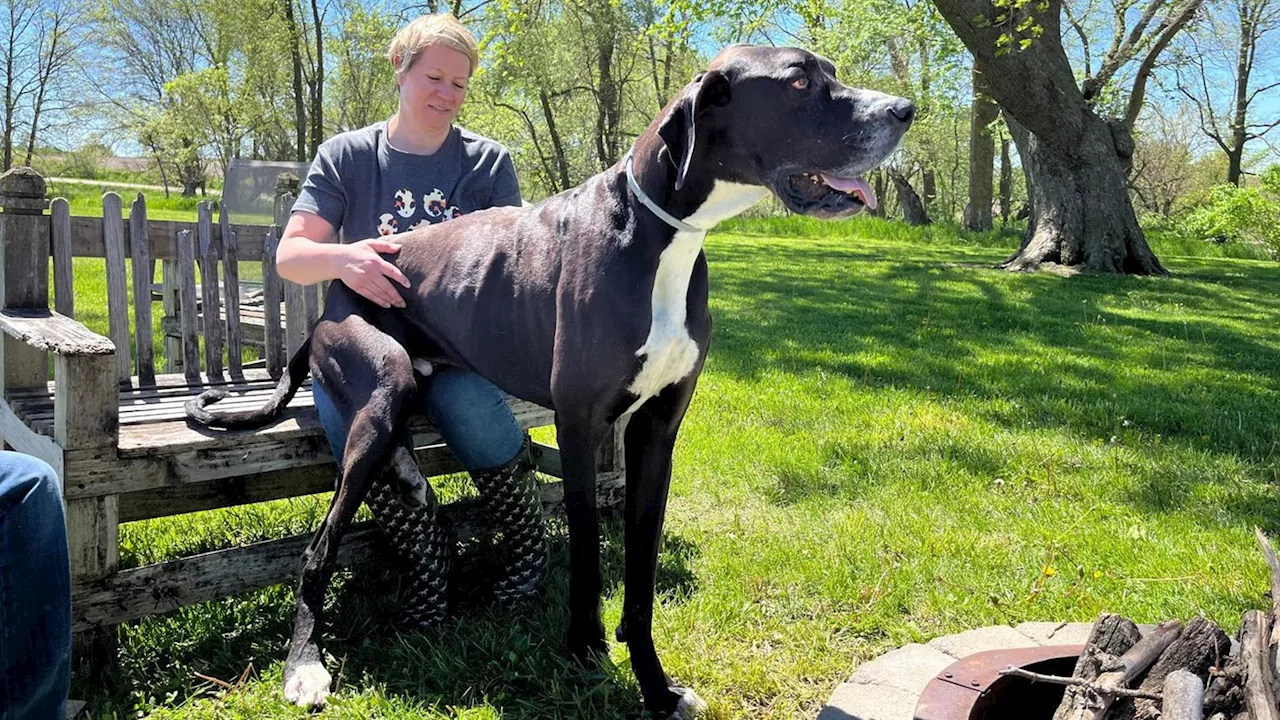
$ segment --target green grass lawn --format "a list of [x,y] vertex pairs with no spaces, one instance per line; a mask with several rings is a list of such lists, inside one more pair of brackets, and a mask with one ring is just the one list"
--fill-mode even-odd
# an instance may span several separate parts
[[[1089,620],[1105,609],[1146,622],[1204,614],[1234,632],[1243,610],[1263,606],[1267,577],[1251,528],[1280,529],[1280,264],[1175,254],[1179,248],[1154,243],[1172,278],[1016,275],[989,269],[1017,244],[1014,236],[958,234],[945,228],[920,231],[876,221],[833,224],[788,220],[734,223],[707,241],[716,329],[711,355],[679,440],[661,564],[655,636],[668,672],[709,700],[715,718],[810,718],[856,664],[898,645],[987,624],[1043,620]],[[554,568],[544,602],[515,613],[473,600],[481,580],[465,560],[457,571],[464,591],[454,620],[438,631],[401,635],[394,626],[396,579],[375,570],[339,574],[329,601],[331,669],[341,684],[325,718],[636,718],[642,716],[625,646],[613,644],[611,666],[589,673],[569,668],[561,647],[566,611],[567,548],[562,526],[556,528]],[[279,685],[293,610],[293,588],[278,587],[133,623],[122,630],[123,673],[110,688],[76,687],[73,697],[91,697],[95,718],[298,718],[306,715],[284,704]],[[315,527],[328,499],[314,497],[122,526],[122,563],[129,566]],[[621,528],[614,520],[606,526],[606,625],[616,626],[622,602]],[[468,491],[455,478],[443,488],[449,497]]]

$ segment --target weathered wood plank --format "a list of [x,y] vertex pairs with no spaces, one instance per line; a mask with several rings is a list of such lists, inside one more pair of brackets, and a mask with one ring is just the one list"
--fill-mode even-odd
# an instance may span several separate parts
[[109,322],[109,334],[116,347],[117,374],[121,383],[126,381],[133,375],[130,354],[131,343],[129,331],[128,296],[125,261],[127,251],[124,245],[124,226],[122,216],[122,200],[116,192],[108,192],[103,195],[102,202]]
[[5,443],[16,451],[37,457],[48,463],[60,477],[64,477],[63,450],[50,436],[38,433],[27,426],[6,400],[0,399],[0,435]]
[[307,326],[305,300],[305,287],[289,281],[282,281],[285,298],[285,353],[287,358],[292,358],[305,340],[305,331],[299,332],[300,328]]
[[164,373],[175,373],[181,363],[182,344],[181,337],[181,324],[179,312],[180,283],[176,260],[165,259],[162,263],[162,283],[161,290],[162,312],[162,328],[173,322],[177,328],[172,334],[165,328],[164,347]]
[[53,437],[63,449],[93,447],[109,447],[116,444],[118,436],[118,383],[114,373],[115,359],[113,353],[71,355],[61,354],[55,355],[55,369],[57,384],[54,400]]
[[319,319],[321,311],[319,284],[313,284],[303,288],[304,322],[299,330],[304,343],[311,329]]
[[[105,257],[102,218],[72,216],[70,226],[71,251],[75,257]],[[154,257],[160,260],[178,260],[178,254],[175,240],[182,231],[191,231],[194,235],[197,230],[197,222],[152,220],[147,229],[149,243]],[[229,224],[230,230],[237,233],[239,246],[242,255],[256,257],[261,254],[269,225]],[[130,247],[132,238],[130,230],[126,228],[125,246]],[[221,240],[220,229],[215,231],[215,240]]]
[[[243,475],[333,463],[331,452],[313,407],[288,409],[286,416],[274,425],[259,430],[221,433],[193,428],[185,420],[120,427],[119,454],[90,452],[68,453],[64,461],[67,479],[65,493],[68,498],[134,492],[224,479]],[[416,447],[439,445],[443,440],[424,417],[413,417],[408,424]],[[551,411],[526,404],[516,412],[517,421],[525,428],[545,425],[554,421]]]
[[213,242],[212,211],[209,202],[201,202],[198,207],[198,248],[201,277],[200,287],[202,298],[202,306],[205,313],[212,313],[212,320],[202,323],[204,338],[205,369],[209,375],[217,377],[222,375],[222,326],[219,320],[221,307],[219,285],[218,261],[222,250]]
[[0,309],[0,332],[34,348],[66,355],[98,355],[113,354],[116,349],[110,340],[93,332],[76,321],[49,310]]
[[282,282],[276,270],[276,252],[278,248],[278,231],[274,227],[270,230],[261,256],[262,260],[264,323],[264,336],[265,340],[264,355],[268,372],[272,377],[280,377],[285,363],[283,331],[281,320],[281,303],[283,299]]
[[[208,553],[123,571],[112,577],[77,585],[73,590],[72,608],[74,629],[81,630],[97,626],[112,625],[187,606],[285,582],[296,577],[301,567],[300,556],[310,541],[311,535],[307,534]],[[344,537],[338,553],[338,563],[346,568],[356,561],[365,561],[374,556],[372,549],[381,539],[380,532],[370,523],[356,524]]]
[[58,198],[52,202],[50,223],[51,233],[51,250],[54,264],[55,308],[60,314],[70,318],[74,318],[74,286],[69,204],[66,199]]
[[[217,551],[120,572],[115,576],[76,586],[73,596],[73,623],[77,630],[104,625],[111,625],[250,590],[290,581],[297,577],[301,567],[300,556],[312,538],[308,534]],[[342,539],[337,562],[345,568],[384,555],[380,550],[381,535],[372,523],[356,524]],[[443,514],[464,541],[494,531],[486,521],[489,515],[475,497],[443,506]],[[607,507],[615,506],[624,481],[620,475],[611,474],[598,479],[598,504]],[[544,512],[549,515],[560,512],[563,506],[563,485],[557,482],[539,486]]]
[[[66,504],[67,536],[73,587],[85,583],[111,578],[119,568],[118,533],[118,505],[116,496],[69,500]],[[96,629],[78,628],[73,637],[72,652],[77,674],[100,679],[100,674],[116,660],[118,639],[114,628],[106,627]],[[113,373],[105,377],[113,379]]]
[[[151,287],[153,279],[153,264],[150,254],[150,246],[147,241],[132,243],[131,250],[133,277],[135,326],[134,330],[136,366],[139,383],[143,385],[155,384],[155,374],[152,323],[152,304]],[[129,226],[133,237],[147,238],[147,214],[145,196],[139,192],[132,204]]]
[[219,219],[219,232],[223,254],[226,303],[225,316],[229,372],[233,379],[243,378],[241,314],[238,266],[239,252],[236,233],[231,230],[225,204],[220,204]]
[[196,313],[195,264],[195,239],[190,231],[183,231],[178,238],[178,246],[180,257],[178,262],[179,282],[179,309],[182,323],[183,367],[184,375],[193,380],[200,376],[198,330]]

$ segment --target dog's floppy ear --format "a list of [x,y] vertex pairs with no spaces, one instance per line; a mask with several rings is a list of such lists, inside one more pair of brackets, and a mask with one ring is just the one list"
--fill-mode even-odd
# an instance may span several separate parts
[[668,156],[677,168],[675,190],[681,189],[690,165],[696,140],[698,115],[709,106],[728,104],[730,94],[728,79],[718,69],[699,74],[683,91],[679,100],[671,105],[671,109],[658,128],[658,133],[665,144]]

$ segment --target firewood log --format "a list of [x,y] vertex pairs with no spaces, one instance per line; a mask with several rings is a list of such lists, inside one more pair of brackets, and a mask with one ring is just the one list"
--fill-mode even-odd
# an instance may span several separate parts
[[[1073,677],[1091,681],[1096,680],[1102,673],[1102,663],[1124,653],[1141,639],[1140,631],[1133,622],[1119,615],[1103,613],[1094,624],[1085,648],[1075,666]],[[1088,690],[1078,687],[1068,687],[1061,702],[1054,715],[1052,720],[1073,720],[1078,717],[1088,700]]]
[[1270,655],[1270,614],[1254,610],[1244,614],[1239,638],[1244,669],[1245,706],[1254,720],[1280,720],[1280,703],[1277,699],[1275,674]]
[[1098,677],[1096,685],[1101,688],[1095,701],[1079,716],[1081,720],[1104,720],[1116,696],[1106,691],[1107,688],[1125,688],[1137,677],[1148,669],[1159,657],[1180,635],[1183,627],[1180,621],[1172,620],[1162,623],[1131,648],[1115,664],[1103,667],[1104,673]]
[[[1203,689],[1209,677],[1210,668],[1219,664],[1229,655],[1231,647],[1230,638],[1214,623],[1202,617],[1197,617],[1189,621],[1180,636],[1165,651],[1142,680],[1137,689],[1152,693],[1160,693],[1166,677],[1175,670],[1186,670],[1197,676]],[[1154,720],[1161,716],[1159,702],[1145,699],[1122,699],[1115,702],[1108,720]]]
[[1162,719],[1167,720],[1203,720],[1204,681],[1194,673],[1186,670],[1175,670],[1167,674],[1163,682]]

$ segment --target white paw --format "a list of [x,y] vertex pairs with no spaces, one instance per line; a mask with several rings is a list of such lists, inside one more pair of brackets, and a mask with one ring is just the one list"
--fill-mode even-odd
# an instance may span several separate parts
[[287,700],[297,706],[307,708],[322,708],[326,703],[332,678],[321,663],[310,663],[298,667],[285,681],[284,693]]
[[414,358],[412,361],[412,366],[415,371],[424,377],[429,377],[433,374],[434,368],[433,364],[428,360],[421,358]]
[[694,720],[704,714],[709,706],[691,689],[679,687],[672,687],[671,690],[681,695],[676,708],[669,717],[669,720]]

